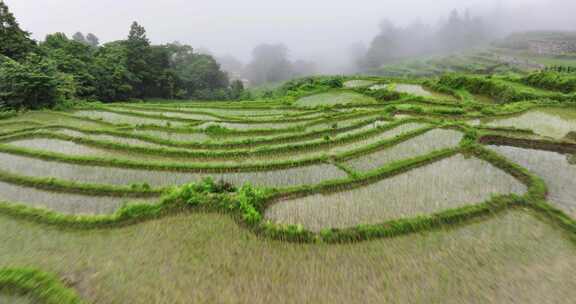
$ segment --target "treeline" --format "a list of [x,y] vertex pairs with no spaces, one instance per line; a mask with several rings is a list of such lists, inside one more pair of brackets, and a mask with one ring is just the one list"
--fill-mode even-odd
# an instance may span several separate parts
[[0,0],[0,102],[4,107],[15,108],[31,108],[52,107],[74,99],[95,100],[106,102],[124,100],[149,98],[223,100],[238,99],[243,91],[243,84],[239,81],[230,82],[227,74],[221,70],[213,56],[195,53],[191,46],[178,43],[159,45],[152,45],[146,35],[146,30],[136,22],[133,23],[126,39],[100,45],[97,37],[93,34],[84,35],[78,32],[71,39],[62,33],[49,34],[43,42],[37,42],[30,38],[30,33],[21,29],[17,21],[4,2]]
[[380,24],[380,33],[372,40],[371,44],[367,50],[359,52],[356,63],[360,69],[365,70],[378,68],[385,64],[394,63],[404,59],[434,54],[446,53],[470,48],[487,42],[489,35],[486,25],[480,17],[473,17],[467,10],[463,15],[454,9],[448,19],[436,27],[419,23],[415,23],[407,27],[397,27],[392,22],[385,20]]

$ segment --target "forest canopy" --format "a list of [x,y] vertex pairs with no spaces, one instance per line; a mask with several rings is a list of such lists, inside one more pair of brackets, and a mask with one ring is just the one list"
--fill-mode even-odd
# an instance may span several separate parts
[[152,45],[146,34],[145,28],[136,22],[132,24],[126,39],[101,45],[97,36],[91,33],[85,35],[79,32],[70,37],[63,33],[48,34],[44,41],[37,42],[30,38],[30,33],[22,29],[5,3],[0,0],[0,82],[0,102],[2,106],[10,108],[34,108],[51,107],[68,100],[81,99],[107,102],[134,99],[155,98],[178,99],[190,98],[208,100],[225,100],[238,98],[244,89],[241,82],[230,83],[228,76],[212,56],[196,53],[191,46],[182,44],[176,42],[162,45]]

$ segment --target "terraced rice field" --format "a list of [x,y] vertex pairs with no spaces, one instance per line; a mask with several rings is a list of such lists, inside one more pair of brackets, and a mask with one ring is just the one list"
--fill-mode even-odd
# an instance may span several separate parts
[[418,96],[435,98],[451,100],[455,98],[454,97],[429,90],[425,88],[421,85],[413,84],[394,84],[393,86],[395,91],[403,93],[406,93]]
[[544,179],[549,189],[549,200],[557,206],[572,215],[576,217],[576,165],[569,163],[570,155],[555,152],[504,146],[491,146],[490,148],[508,158],[530,170]]
[[298,100],[296,104],[303,107],[325,106],[341,104],[369,104],[377,102],[373,99],[360,94],[352,92],[328,92],[324,93],[304,97]]
[[[561,140],[576,124],[571,111],[535,107],[517,117],[487,117],[473,106],[452,119],[436,96],[407,92],[424,96],[424,101],[404,104],[383,102],[354,91],[377,83],[370,80],[350,80],[343,87],[297,99],[291,103],[269,102],[161,102],[113,104],[68,112],[35,111],[0,121],[0,272],[6,269],[37,269],[50,274],[87,303],[561,303],[576,296],[576,250],[571,229],[576,215],[576,166],[569,162],[576,150],[576,144]],[[0,303],[36,303],[38,299],[26,293],[4,293],[0,282]],[[525,136],[503,126],[530,129],[548,138]],[[417,106],[426,110],[416,115],[403,115],[403,109]],[[492,130],[464,122],[472,119],[488,123]]]
[[533,130],[536,134],[556,139],[562,139],[571,131],[576,131],[576,109],[566,108],[537,108],[521,114],[506,117],[496,118],[490,118],[482,120],[482,122],[490,126],[505,127],[513,127]]
[[[305,228],[315,231],[319,231],[326,228],[346,228],[364,224],[375,224],[394,219],[430,214],[443,210],[462,206],[472,202],[481,202],[487,200],[493,194],[506,194],[510,193],[521,194],[525,191],[525,186],[513,178],[498,170],[488,163],[473,158],[468,159],[458,155],[406,173],[360,188],[328,194],[319,194],[299,199],[279,202],[266,210],[266,218],[285,224],[303,224]],[[412,191],[414,183],[422,186],[418,191]],[[445,189],[454,189],[446,192]]]

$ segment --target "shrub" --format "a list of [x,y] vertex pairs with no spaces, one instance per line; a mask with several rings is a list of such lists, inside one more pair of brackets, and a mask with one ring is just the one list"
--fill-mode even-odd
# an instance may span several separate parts
[[262,215],[260,211],[263,207],[266,195],[262,189],[256,188],[251,185],[247,183],[239,189],[237,197],[239,210],[241,212],[242,218],[245,222],[251,225],[258,224],[262,219]]
[[467,76],[455,74],[442,76],[438,81],[436,86],[443,86],[454,89],[463,89],[476,94],[481,94],[490,96],[496,99],[500,102],[512,102],[526,100],[537,99],[542,96],[533,93],[519,90],[507,83],[502,83],[495,79],[491,79],[491,77],[471,76]]
[[564,93],[571,93],[576,91],[576,75],[570,74],[551,71],[545,71],[533,73],[523,78],[522,77],[522,82],[529,85],[545,89],[552,90],[560,91]]
[[211,125],[206,128],[205,128],[204,132],[208,134],[213,134],[215,135],[227,133],[231,132],[231,130],[227,128],[220,125]]

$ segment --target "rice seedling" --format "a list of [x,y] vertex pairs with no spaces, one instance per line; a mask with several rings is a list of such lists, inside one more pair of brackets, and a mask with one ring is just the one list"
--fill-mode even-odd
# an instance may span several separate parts
[[136,134],[162,138],[175,141],[188,142],[201,142],[210,140],[212,138],[208,134],[200,132],[188,133],[173,132],[167,131],[154,130],[138,129],[130,131]]
[[1,201],[7,201],[19,203],[38,208],[44,208],[66,214],[112,214],[124,203],[129,201],[146,202],[153,202],[155,199],[141,199],[127,198],[92,196],[45,191],[29,187],[24,187],[2,182],[0,182]]
[[371,85],[375,83],[374,81],[366,80],[351,80],[344,82],[343,85],[346,88],[351,88],[366,87]]
[[85,145],[77,144],[73,142],[58,139],[42,138],[32,138],[30,139],[22,139],[9,142],[9,145],[36,150],[54,152],[69,155],[79,155],[98,156],[115,158],[123,155],[122,153],[114,151],[110,151],[102,149],[93,148]]
[[188,123],[171,121],[169,118],[163,119],[158,119],[133,116],[103,111],[81,110],[82,111],[77,111],[73,114],[78,118],[87,117],[93,119],[100,120],[111,123],[120,125],[124,124],[129,125],[153,125],[164,126],[168,125],[177,126],[187,126]]
[[33,304],[37,303],[35,299],[31,298],[32,297],[17,295],[11,295],[5,294],[7,295],[0,294],[0,303],[21,304]]
[[330,228],[345,228],[365,224],[379,224],[393,219],[413,217],[481,202],[489,199],[492,194],[521,194],[526,190],[525,186],[511,176],[501,171],[484,161],[458,155],[363,187],[324,194],[318,194],[292,200],[279,201],[265,211],[265,218],[278,223],[285,224],[302,225],[306,228],[315,231]]
[[349,104],[365,104],[376,103],[376,100],[361,94],[356,93],[352,92],[332,91],[331,92],[327,92],[304,97],[298,100],[295,105],[299,106],[310,107],[326,105]]
[[165,147],[165,146],[138,139],[110,135],[102,134],[90,134],[68,129],[62,129],[58,130],[51,131],[53,132],[79,138],[84,138],[96,140],[113,142],[130,145],[158,148]]
[[218,126],[233,130],[271,130],[278,129],[299,128],[303,129],[306,123],[307,122],[291,122],[285,123],[281,122],[275,123],[256,123],[234,122],[212,122],[201,125],[204,129],[210,126]]
[[290,169],[263,171],[259,172],[217,173],[189,173],[117,168],[70,164],[58,162],[53,162],[32,158],[0,153],[0,167],[3,171],[19,175],[48,178],[52,177],[64,180],[93,184],[122,185],[148,184],[156,188],[183,184],[200,180],[211,175],[217,180],[224,180],[239,186],[247,182],[260,186],[279,187],[313,184],[328,180],[347,177],[346,173],[331,165],[315,165]]
[[120,109],[124,111],[128,110],[133,113],[138,114],[147,114],[160,115],[166,117],[166,119],[175,118],[181,118],[193,120],[210,121],[217,121],[221,119],[211,115],[192,113],[186,113],[182,112],[172,111],[168,108],[164,111],[157,109],[135,108],[131,107],[127,109]]
[[25,121],[32,121],[43,124],[48,125],[63,125],[76,127],[93,128],[99,128],[108,127],[108,125],[97,122],[63,114],[59,112],[39,111],[30,111],[18,116],[18,117],[8,119],[3,121],[5,122],[14,121],[12,122]]
[[548,200],[576,218],[576,165],[570,163],[570,159],[571,155],[567,155],[555,152],[520,148],[505,146],[488,146],[493,150],[533,172],[544,179],[548,187],[549,192],[548,196]]
[[[483,101],[451,81],[429,80],[424,85],[394,84],[394,79],[371,77],[365,80],[342,77],[312,77],[294,81],[267,93],[268,99],[249,101],[194,102],[157,100],[81,106],[74,112],[35,111],[2,117],[0,128],[0,302],[25,303],[38,300],[5,288],[6,269],[14,268],[34,278],[25,268],[43,270],[64,282],[60,289],[74,291],[89,303],[383,303],[488,303],[492,302],[559,303],[576,296],[574,231],[576,214],[574,155],[490,145],[491,152],[482,148],[481,143],[500,143],[497,135],[511,136],[508,140],[524,141],[536,135],[541,142],[573,152],[572,133],[576,133],[574,109],[540,107],[569,101],[567,96],[526,87],[509,79],[482,78],[482,83],[510,86],[510,100],[502,94],[486,94],[508,103],[530,96],[545,96],[553,99],[504,104]],[[50,284],[33,290],[54,290]],[[537,135],[518,129],[533,129]]]
[[391,162],[427,154],[433,151],[457,146],[463,137],[462,133],[453,130],[435,129],[417,137],[388,148],[369,154],[352,159],[346,162],[346,164],[360,171],[368,171],[373,170],[386,164]]
[[483,119],[482,122],[487,125],[491,126],[506,127],[513,127],[532,130],[537,134],[557,139],[563,139],[570,131],[576,131],[576,109],[568,108],[537,108],[515,116],[498,118]]
[[425,88],[421,85],[413,84],[395,84],[391,86],[395,91],[424,97],[429,97],[442,99],[446,99],[450,100],[455,98],[449,95],[443,94],[429,90]]
[[33,265],[57,274],[72,285],[88,303],[141,303],[160,302],[171,303],[218,302],[278,303],[291,301],[305,303],[446,302],[462,303],[471,302],[495,303],[505,299],[522,303],[561,303],[576,296],[576,282],[572,279],[576,270],[575,247],[561,231],[526,212],[511,211],[491,218],[458,228],[359,243],[338,245],[314,244],[297,244],[264,240],[239,227],[233,220],[217,214],[183,214],[113,230],[77,231],[50,229],[40,225],[0,216],[0,265]]

